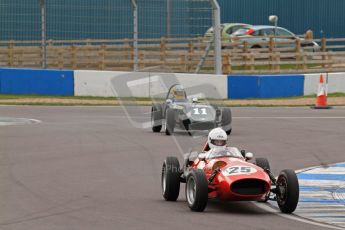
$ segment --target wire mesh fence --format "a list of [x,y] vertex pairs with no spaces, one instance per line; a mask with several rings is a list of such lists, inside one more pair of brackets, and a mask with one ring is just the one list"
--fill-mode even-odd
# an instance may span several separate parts
[[0,0],[0,40],[4,41],[9,40],[41,40],[41,25],[40,6],[38,0],[28,0],[24,1],[16,0]]
[[[0,0],[0,40],[41,40],[41,1],[46,5],[46,19],[47,29],[46,33],[47,39],[60,40],[103,39],[121,39],[133,37],[133,6],[131,0],[56,0],[52,1],[36,0]],[[139,38],[143,39],[148,38],[173,37],[193,37],[202,36],[205,32],[212,24],[212,9],[209,0],[135,0],[138,7],[138,20]]]
[[41,15],[41,3],[45,4],[46,12],[46,23],[47,27],[46,33],[47,39],[60,40],[102,39],[113,39],[130,38],[133,33],[133,25],[131,3],[129,0],[56,0],[52,1],[36,0],[0,0],[0,20],[1,24],[0,33],[0,40],[41,40],[41,26],[42,22]]
[[113,39],[128,38],[132,36],[133,30],[131,3],[127,0],[99,0],[95,1],[85,0],[56,0],[52,1],[46,1],[47,11],[47,38],[55,40],[71,40],[94,39]]
[[[0,56],[0,66],[22,67],[75,68],[119,69],[123,70],[133,69],[137,70],[141,61],[146,67],[151,65],[149,59],[151,50],[158,48],[161,64],[167,63],[165,58],[170,51],[169,43],[177,44],[176,50],[190,51],[192,40],[202,37],[207,30],[212,26],[213,18],[212,4],[210,0],[56,0],[52,1],[44,0],[0,0],[0,47],[3,47]],[[94,58],[98,59],[101,57],[110,61],[101,65],[83,65],[86,58],[89,63]],[[184,56],[173,52],[173,59],[189,59]]]
[[173,38],[180,37],[195,37],[202,36],[209,27],[212,26],[212,8],[209,0],[137,0],[139,11],[139,18],[141,19],[139,25],[140,28],[139,33],[139,38],[146,38],[169,37]]

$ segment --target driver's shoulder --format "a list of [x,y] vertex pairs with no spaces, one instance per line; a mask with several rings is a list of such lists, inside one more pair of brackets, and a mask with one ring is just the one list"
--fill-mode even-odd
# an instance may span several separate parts
[[240,152],[240,150],[236,147],[228,146],[227,149],[228,151],[233,152]]
[[228,146],[225,148],[230,149],[239,149],[236,147],[232,146]]

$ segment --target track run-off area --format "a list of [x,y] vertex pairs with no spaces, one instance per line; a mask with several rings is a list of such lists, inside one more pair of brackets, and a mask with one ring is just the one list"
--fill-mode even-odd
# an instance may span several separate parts
[[254,157],[267,157],[274,174],[278,175],[280,170],[290,168],[299,172],[300,187],[300,201],[295,214],[288,215],[277,212],[274,203],[265,204],[254,202],[228,202],[210,201],[204,213],[192,213],[186,203],[183,184],[178,202],[167,202],[162,198],[160,185],[161,165],[166,156],[178,156],[182,165],[182,155],[176,137],[191,143],[191,149],[200,150],[206,139],[206,135],[196,138],[179,131],[171,138],[162,133],[153,133],[146,125],[150,120],[150,107],[127,107],[126,111],[121,107],[0,106],[0,229],[8,230],[13,229],[19,230],[114,229],[162,230],[167,229],[219,229],[225,227],[231,229],[324,229],[333,228],[342,229],[345,225],[344,184],[345,140],[345,107],[336,107],[330,110],[314,110],[307,107],[269,107],[232,107],[233,131],[229,138],[229,144],[254,153]]

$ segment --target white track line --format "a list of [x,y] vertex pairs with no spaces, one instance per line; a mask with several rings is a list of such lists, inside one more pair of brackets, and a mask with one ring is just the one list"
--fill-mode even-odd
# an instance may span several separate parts
[[324,117],[294,117],[296,116],[290,117],[272,117],[266,116],[268,117],[233,117],[233,119],[345,119],[345,117],[341,116]]
[[[277,207],[272,206],[272,204],[266,203],[268,204],[254,202],[252,203],[258,207],[282,217],[293,220],[309,224],[327,228],[334,229],[345,230],[345,220],[337,218],[332,218],[332,213],[336,213],[337,215],[344,213],[344,205],[340,204],[329,204],[325,205],[318,203],[303,204],[303,206],[297,206],[297,214],[285,214],[281,213]],[[301,195],[303,194],[304,197],[310,197],[318,196],[322,199],[328,198],[333,194],[330,192],[322,192],[318,194],[314,194],[314,192],[310,191],[306,192],[300,191]],[[326,174],[326,169],[321,166],[315,166],[295,171],[297,173],[301,173],[312,170],[315,170],[320,173],[325,172]],[[337,182],[333,181],[327,181],[323,183],[319,180],[317,181],[321,188],[323,185],[335,186],[335,185],[339,186],[344,184],[344,181]],[[317,218],[319,215],[327,215],[327,213],[330,217],[325,216],[324,221],[330,221],[331,223],[320,222],[321,218]],[[344,162],[337,163],[331,164],[329,168],[331,172],[335,173],[333,165],[338,164],[343,164]],[[301,185],[305,186],[310,183],[304,183],[309,180],[299,180]],[[310,212],[312,210],[322,210],[325,214]],[[299,216],[298,213],[304,214],[306,216]],[[337,168],[343,172],[342,168]],[[316,185],[312,183],[311,185]],[[333,225],[337,224],[338,226]]]
[[[345,117],[231,117],[234,119],[345,119]],[[145,116],[144,115],[148,115],[152,113],[150,112],[146,112],[148,113],[140,113],[144,116],[131,116],[131,117],[142,118],[150,118],[150,116]],[[112,117],[121,118],[127,118],[127,116],[123,115],[117,115]]]
[[[41,120],[33,119],[28,119],[31,121],[35,123],[42,123],[42,121]],[[26,118],[21,118],[24,119]]]
[[300,217],[293,214],[286,214],[282,213],[276,209],[267,204],[255,202],[253,202],[253,204],[262,209],[266,211],[271,212],[279,216],[292,220],[297,221],[308,224],[314,225],[331,229],[344,230],[344,228],[327,224],[317,222]]

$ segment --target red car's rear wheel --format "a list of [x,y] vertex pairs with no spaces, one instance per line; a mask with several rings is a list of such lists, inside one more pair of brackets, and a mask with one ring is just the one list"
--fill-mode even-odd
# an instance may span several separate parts
[[266,159],[268,158],[256,158],[255,160],[255,164],[263,169],[267,169],[270,170],[270,165],[268,160]]
[[168,201],[176,201],[179,195],[180,185],[180,167],[178,159],[175,157],[167,157],[163,164],[162,171],[161,184],[163,197]]

